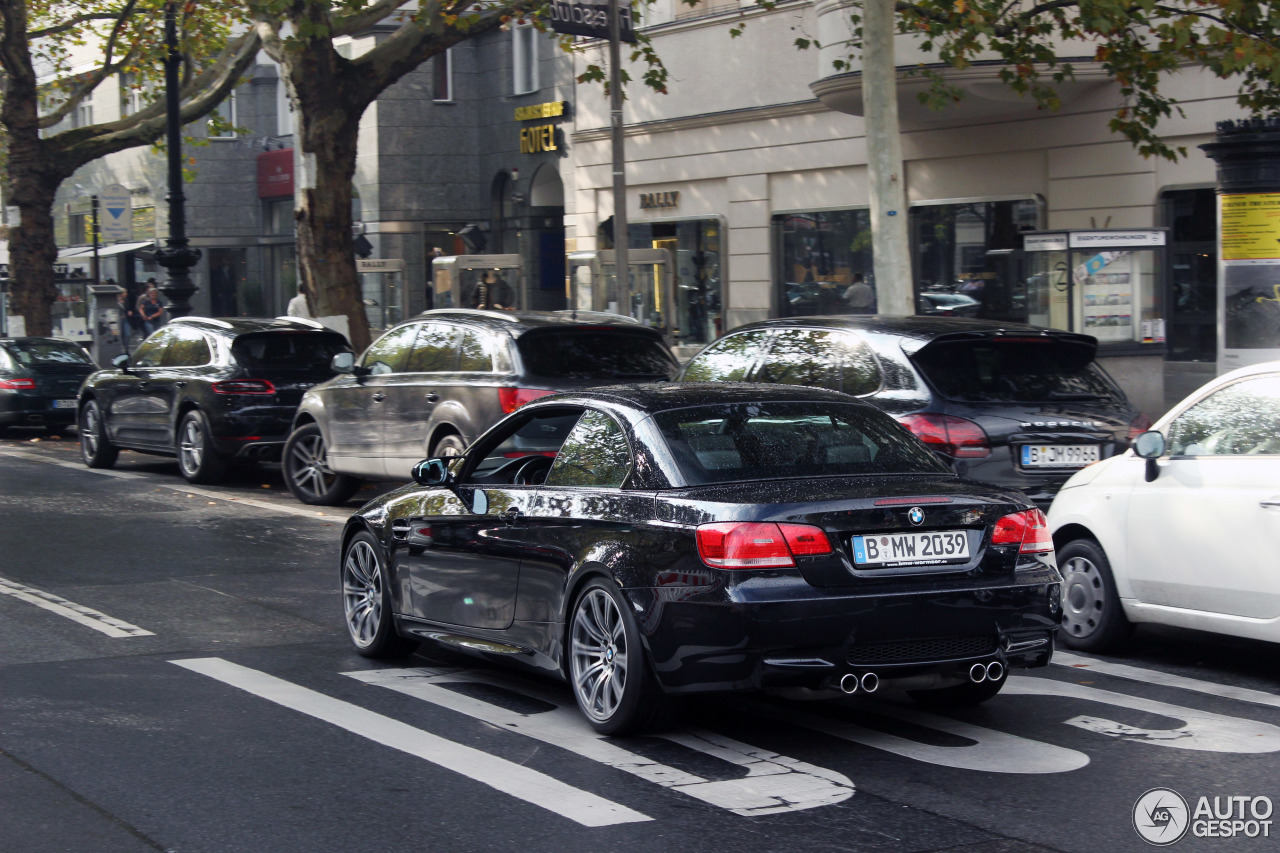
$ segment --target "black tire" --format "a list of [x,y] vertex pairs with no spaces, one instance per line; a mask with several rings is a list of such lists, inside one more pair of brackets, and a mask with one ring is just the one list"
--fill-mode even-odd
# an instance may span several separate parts
[[390,580],[381,546],[369,532],[361,531],[354,536],[344,549],[341,568],[344,621],[350,638],[358,654],[369,658],[384,659],[404,658],[418,646],[417,641],[401,637],[396,630],[390,592]]
[[282,472],[286,485],[297,499],[309,505],[339,505],[350,499],[360,487],[361,479],[333,472],[328,466],[325,440],[318,424],[310,423],[300,427],[291,434],[285,445],[282,455]]
[[194,484],[211,484],[219,482],[225,477],[227,464],[214,447],[207,420],[201,411],[192,409],[180,419],[175,442],[180,473],[187,481]]
[[120,452],[109,440],[100,407],[96,400],[89,400],[81,408],[79,414],[79,439],[82,458],[87,467],[97,469],[106,469],[114,466]]
[[909,697],[919,704],[927,708],[942,709],[968,707],[982,703],[996,696],[1007,681],[1009,670],[1005,669],[998,680],[986,680],[976,683],[971,682],[946,688],[927,690],[907,691]]
[[1131,625],[1124,613],[1116,588],[1109,561],[1100,545],[1091,539],[1075,539],[1057,551],[1057,562],[1063,577],[1063,622],[1058,634],[1059,640],[1068,648],[1089,652],[1103,652],[1113,649],[1123,643],[1131,631]]
[[613,582],[601,576],[588,581],[579,594],[571,612],[568,636],[567,673],[578,706],[596,731],[608,735],[634,734],[652,729],[668,720],[674,706],[654,677],[648,664],[632,609]]
[[454,457],[462,455],[466,448],[466,444],[460,435],[454,434],[446,434],[436,441],[429,455],[432,457]]

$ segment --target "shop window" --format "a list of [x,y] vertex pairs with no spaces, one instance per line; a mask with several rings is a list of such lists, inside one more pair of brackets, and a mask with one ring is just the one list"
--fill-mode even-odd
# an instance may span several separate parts
[[1027,322],[1025,283],[1003,275],[992,254],[1022,248],[1024,233],[1037,230],[1040,217],[1040,202],[1033,198],[1012,200],[978,200],[955,203],[919,205],[911,208],[909,215],[912,263],[917,313],[947,316],[969,316]]
[[652,326],[670,329],[674,345],[702,345],[713,341],[723,332],[722,301],[722,224],[717,218],[665,223],[631,223],[628,229],[631,249],[665,249],[676,266],[670,282],[662,281],[657,271],[642,281],[632,281],[633,300],[642,299],[644,304],[632,305],[632,315]]
[[[876,298],[872,267],[870,215],[868,210],[845,210],[839,211],[782,214],[772,217],[775,246],[778,315],[784,317],[860,313],[875,313]],[[868,285],[870,289],[869,297],[864,291]]]

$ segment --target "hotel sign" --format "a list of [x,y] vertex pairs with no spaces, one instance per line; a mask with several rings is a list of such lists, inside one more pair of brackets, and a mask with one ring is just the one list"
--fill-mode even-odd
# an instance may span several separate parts
[[[520,128],[520,150],[522,154],[535,154],[561,150],[561,140],[555,124],[548,123]],[[516,121],[533,121],[543,119],[562,119],[566,116],[569,106],[568,102],[558,101],[515,108],[515,117]]]

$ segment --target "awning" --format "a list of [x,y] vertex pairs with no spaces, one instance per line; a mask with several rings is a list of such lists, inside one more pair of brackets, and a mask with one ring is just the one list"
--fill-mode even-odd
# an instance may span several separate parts
[[[155,241],[141,241],[110,244],[98,247],[98,258],[111,257],[125,253],[146,249],[150,250],[155,248]],[[82,247],[64,249],[58,256],[59,261],[74,259],[80,260],[91,259],[93,255],[93,250],[92,246]]]

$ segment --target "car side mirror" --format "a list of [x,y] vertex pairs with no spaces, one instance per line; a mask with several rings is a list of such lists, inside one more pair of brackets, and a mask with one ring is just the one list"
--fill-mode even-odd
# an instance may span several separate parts
[[350,352],[342,352],[334,355],[331,360],[330,365],[330,369],[337,374],[348,375],[359,377],[369,374],[369,370],[356,363],[356,357],[354,353]]
[[1133,443],[1134,454],[1146,460],[1145,478],[1147,482],[1153,481],[1158,477],[1159,471],[1157,461],[1166,452],[1166,440],[1163,434],[1154,430],[1148,430],[1136,437]]
[[424,460],[416,464],[412,470],[412,479],[420,485],[429,486],[447,485],[449,480],[448,462],[445,458],[432,457]]
[[116,368],[127,372],[130,360],[128,354],[121,354],[112,359],[111,364]]

